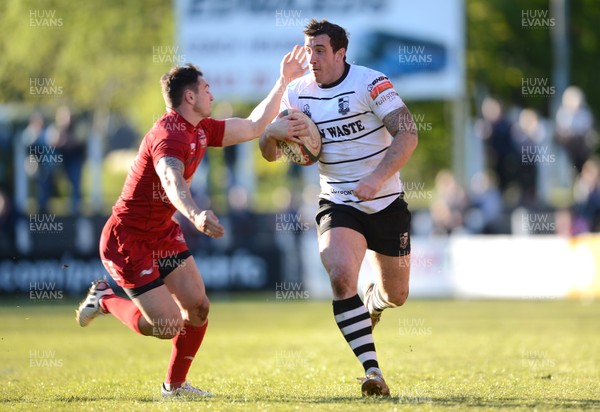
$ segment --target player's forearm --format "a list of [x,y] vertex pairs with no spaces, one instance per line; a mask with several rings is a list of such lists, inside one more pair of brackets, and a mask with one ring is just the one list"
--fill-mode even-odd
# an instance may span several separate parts
[[262,102],[258,104],[247,118],[253,122],[254,132],[254,136],[260,136],[278,113],[282,95],[286,85],[284,78],[280,76],[273,88]]
[[372,174],[378,181],[382,182],[388,179],[404,167],[412,155],[418,143],[418,138],[417,129],[408,107],[404,106],[394,110],[384,117],[383,122],[389,133],[393,136],[393,140],[388,149],[384,157]]
[[194,222],[195,217],[201,213],[202,211],[194,201],[189,190],[189,188],[186,182],[182,176],[174,173],[168,173],[163,180],[163,185],[166,195],[173,206],[185,217],[192,222]]
[[261,136],[259,140],[259,147],[261,151],[263,158],[270,162],[277,160],[278,156],[277,140],[271,136],[270,126],[267,126],[264,132]]
[[412,155],[418,144],[418,136],[415,128],[414,130],[404,131],[399,131],[386,152],[384,157],[373,172],[373,175],[377,177],[380,181],[384,181],[388,179],[404,167]]
[[155,169],[167,197],[173,206],[185,217],[194,223],[194,218],[202,212],[193,200],[189,188],[189,183],[185,180],[183,175],[185,166],[182,161],[174,157],[165,156],[157,162]]

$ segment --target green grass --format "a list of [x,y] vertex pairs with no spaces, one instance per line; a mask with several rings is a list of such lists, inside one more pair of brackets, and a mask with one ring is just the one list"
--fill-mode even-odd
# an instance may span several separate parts
[[583,303],[575,301],[440,301],[410,300],[404,308],[387,311],[374,333],[380,362],[393,395],[386,400],[362,399],[356,377],[360,376],[361,367],[343,340],[332,319],[330,302],[276,302],[273,296],[251,299],[213,302],[208,333],[189,375],[192,383],[215,394],[216,398],[193,401],[164,401],[158,396],[170,350],[170,342],[139,336],[127,329],[112,317],[100,318],[87,328],[78,328],[73,319],[75,302],[36,304],[8,301],[0,305],[0,410],[114,410],[123,411],[186,410],[275,411],[310,410],[321,411],[466,410],[497,409],[505,410],[600,409],[600,302]]

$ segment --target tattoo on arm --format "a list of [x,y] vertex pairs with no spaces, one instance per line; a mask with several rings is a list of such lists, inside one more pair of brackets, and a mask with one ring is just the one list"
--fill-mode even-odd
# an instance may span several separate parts
[[185,182],[183,175],[185,167],[182,161],[174,157],[167,156],[160,159],[156,166],[156,171],[165,191],[170,198],[174,195],[179,195],[183,189],[185,191]]
[[383,124],[391,135],[392,135],[394,138],[399,130],[400,114],[400,109],[396,109],[385,116],[383,120]]
[[159,164],[164,161],[164,171],[166,171],[168,167],[169,168],[181,173],[182,177],[185,169],[184,165],[182,161],[174,157],[167,156],[167,157],[162,158],[159,162]]
[[406,106],[396,109],[384,117],[383,123],[390,134],[394,137],[399,133],[416,133],[416,128],[413,119],[412,115]]

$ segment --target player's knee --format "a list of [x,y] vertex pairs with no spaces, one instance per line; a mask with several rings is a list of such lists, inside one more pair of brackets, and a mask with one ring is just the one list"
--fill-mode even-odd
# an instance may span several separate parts
[[339,258],[339,252],[332,251],[331,247],[326,247],[320,250],[321,259],[329,275],[333,293],[335,299],[344,299],[355,295],[357,291],[356,279],[354,275],[357,269],[353,266],[349,260]]
[[333,294],[335,299],[344,299],[353,296],[357,293],[357,286],[352,280],[349,276],[343,274],[343,272],[336,273],[330,273],[330,277],[332,289]]
[[192,306],[188,311],[191,320],[198,322],[204,322],[208,317],[210,306],[210,302],[207,296],[205,295],[200,298],[196,300]]
[[210,308],[210,302],[207,296],[205,295],[204,295],[198,307],[198,315],[200,319],[206,320],[208,317],[209,312]]
[[384,300],[385,299],[390,303],[396,306],[402,306],[406,301],[408,297],[409,293],[409,289],[407,288],[402,288],[386,294],[388,296],[384,296]]
[[326,250],[321,253],[321,258],[324,265],[332,281],[343,281],[347,276],[354,269],[348,263],[342,260],[331,259],[328,255]]

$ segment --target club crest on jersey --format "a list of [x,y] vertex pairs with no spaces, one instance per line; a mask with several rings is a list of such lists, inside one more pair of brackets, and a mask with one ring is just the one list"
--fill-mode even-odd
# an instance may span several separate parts
[[[200,146],[201,149],[203,149],[207,147],[207,139],[204,130],[200,129],[198,129],[198,136],[197,136]],[[193,143],[192,146],[192,155],[195,151],[195,143]]]
[[349,104],[349,96],[345,96],[343,97],[338,98],[338,111],[341,115],[345,115],[346,114],[350,111]]
[[308,104],[304,104],[302,108],[302,112],[308,116],[309,117],[311,117],[310,106]]

